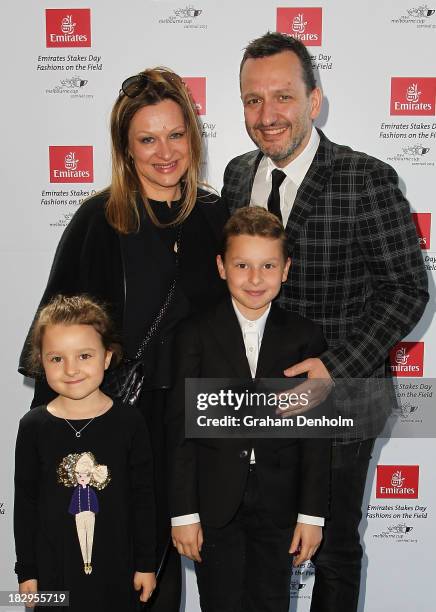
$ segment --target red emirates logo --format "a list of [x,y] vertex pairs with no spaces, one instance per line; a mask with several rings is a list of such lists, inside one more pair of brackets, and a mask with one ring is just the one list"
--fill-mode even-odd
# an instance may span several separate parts
[[206,77],[183,77],[183,81],[188,89],[194,102],[198,115],[206,115]]
[[391,90],[390,115],[435,115],[436,82],[436,78],[424,77],[391,77]]
[[390,350],[390,357],[391,371],[394,376],[401,377],[423,377],[424,342],[400,342]]
[[46,47],[91,47],[91,22],[90,9],[46,9]]
[[421,249],[425,250],[429,250],[431,245],[430,241],[431,225],[431,213],[412,213],[412,218],[415,224],[417,232],[419,239]]
[[50,177],[50,183],[90,183],[94,181],[93,172],[93,146],[49,146]]
[[376,493],[376,498],[417,498],[419,485],[419,465],[377,465]]
[[290,35],[304,43],[307,46],[322,46],[322,8],[309,8],[305,7],[297,8],[287,8],[277,8],[277,24],[276,28],[279,33]]

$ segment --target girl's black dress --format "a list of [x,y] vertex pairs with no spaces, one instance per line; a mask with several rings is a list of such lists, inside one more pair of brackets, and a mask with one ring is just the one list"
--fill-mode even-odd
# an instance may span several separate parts
[[[127,409],[116,403],[107,412],[91,421],[78,438],[66,420],[51,415],[45,406],[38,407],[26,414],[20,421],[16,449],[15,496],[14,524],[17,554],[16,570],[20,581],[37,577],[39,591],[69,591],[71,612],[133,611],[138,609],[140,599],[133,588],[133,575],[135,571],[154,572],[155,560],[155,515],[153,485],[152,455],[144,420],[135,408]],[[91,560],[92,572],[86,575],[76,525],[76,513],[80,511],[92,510],[95,517]],[[102,484],[92,481],[80,491],[75,474],[75,466],[84,453],[87,459],[92,456],[98,469],[104,473]],[[79,431],[89,420],[72,420],[72,425]],[[69,472],[61,468],[69,465]]]

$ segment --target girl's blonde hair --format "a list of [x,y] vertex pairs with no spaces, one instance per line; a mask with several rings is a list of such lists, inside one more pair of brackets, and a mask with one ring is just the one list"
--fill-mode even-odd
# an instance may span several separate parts
[[27,365],[29,372],[34,375],[40,375],[42,371],[41,353],[43,336],[47,326],[54,325],[91,325],[100,335],[104,349],[112,351],[113,355],[111,362],[115,365],[121,357],[121,345],[117,342],[113,324],[105,308],[86,295],[67,296],[59,294],[53,297],[50,302],[39,310],[33,323],[30,338],[30,347]]
[[109,196],[106,206],[106,217],[108,222],[114,229],[123,234],[134,232],[139,229],[140,219],[136,201],[139,193],[150,218],[155,225],[162,227],[142,190],[133,161],[129,153],[128,138],[130,124],[136,112],[146,106],[155,105],[164,100],[172,100],[178,104],[183,114],[189,146],[189,165],[184,177],[182,177],[182,205],[176,218],[169,225],[180,224],[187,218],[195,205],[199,180],[201,156],[201,129],[195,107],[186,86],[180,77],[169,69],[161,67],[147,69],[131,78],[133,83],[125,85],[130,79],[124,82],[125,91],[121,91],[112,111],[110,123],[112,155],[112,180],[108,190]]

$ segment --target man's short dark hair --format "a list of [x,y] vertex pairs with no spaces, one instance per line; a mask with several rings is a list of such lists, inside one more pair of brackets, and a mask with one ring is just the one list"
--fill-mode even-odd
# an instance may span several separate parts
[[310,55],[305,45],[300,41],[294,37],[276,32],[267,32],[265,35],[250,42],[246,48],[240,66],[240,74],[247,59],[255,59],[267,57],[286,51],[293,52],[299,59],[302,71],[302,75],[306,88],[308,94],[314,90],[317,86]]
[[231,237],[243,235],[264,237],[273,240],[280,240],[284,259],[286,261],[289,255],[286,234],[281,221],[273,214],[264,208],[257,206],[239,208],[229,219],[224,226],[222,238],[221,253],[222,258],[225,259],[226,252],[228,248],[228,242]]

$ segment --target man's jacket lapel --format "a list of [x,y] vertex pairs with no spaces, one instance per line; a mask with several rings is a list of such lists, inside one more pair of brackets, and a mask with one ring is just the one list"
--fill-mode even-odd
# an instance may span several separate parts
[[311,165],[303,181],[298,190],[295,201],[290,214],[286,228],[288,239],[288,243],[291,249],[298,237],[300,231],[311,212],[314,205],[319,197],[323,192],[326,184],[332,172],[332,153],[330,141],[324,136],[322,132],[319,132],[321,138],[318,149]]

